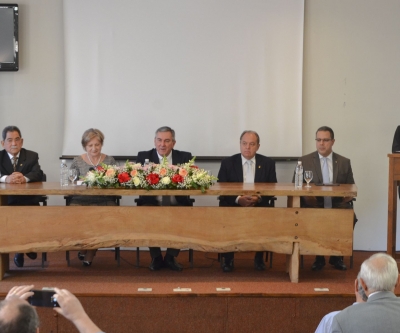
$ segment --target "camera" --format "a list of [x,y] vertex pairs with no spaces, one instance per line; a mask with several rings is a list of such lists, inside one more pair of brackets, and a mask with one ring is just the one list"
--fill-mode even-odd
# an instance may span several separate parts
[[33,306],[42,307],[59,307],[59,305],[57,302],[56,298],[54,298],[55,291],[53,290],[30,290],[35,293],[34,294],[34,295],[28,298],[28,302]]

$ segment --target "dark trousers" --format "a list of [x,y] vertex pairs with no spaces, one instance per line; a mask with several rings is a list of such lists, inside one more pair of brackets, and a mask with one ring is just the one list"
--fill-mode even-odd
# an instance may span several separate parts
[[[234,258],[234,252],[229,252],[225,253],[222,253],[221,255],[225,260],[226,261],[232,261]],[[255,259],[259,260],[259,259],[263,260],[263,253],[265,252],[256,252],[255,257]]]

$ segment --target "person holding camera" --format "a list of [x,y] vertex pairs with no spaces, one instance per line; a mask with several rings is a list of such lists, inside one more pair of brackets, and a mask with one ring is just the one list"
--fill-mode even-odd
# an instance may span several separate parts
[[[29,297],[33,296],[33,285],[25,285],[23,286],[16,286],[11,289],[4,300],[0,302],[0,332],[5,333],[35,333],[39,332],[39,319],[36,311],[34,307],[30,305],[27,301]],[[60,306],[53,309],[57,312],[73,323],[80,333],[104,333],[93,322],[86,313],[78,299],[72,293],[65,289],[55,288],[53,297]]]

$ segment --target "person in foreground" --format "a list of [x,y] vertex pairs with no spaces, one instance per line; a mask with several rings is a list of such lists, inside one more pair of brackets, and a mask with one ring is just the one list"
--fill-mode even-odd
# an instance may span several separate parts
[[[318,129],[316,133],[316,151],[299,159],[302,163],[304,171],[313,171],[313,178],[311,183],[320,184],[328,184],[332,183],[343,184],[355,184],[354,180],[350,160],[340,155],[333,152],[332,148],[335,142],[334,133],[332,129],[326,125]],[[343,208],[351,209],[353,197],[321,197],[305,196],[301,198],[301,207],[320,208]],[[338,256],[331,256],[329,262],[335,269],[342,270],[346,270],[347,268],[343,261],[342,257]],[[320,271],[325,265],[325,260],[324,256],[316,256],[316,259],[312,266],[312,271]],[[354,216],[354,225],[357,219]]]
[[[316,333],[330,333],[332,330],[332,326],[333,318],[341,311],[333,311],[324,316],[318,326],[315,332]],[[366,302],[368,298],[359,282],[359,274],[357,278],[354,282],[356,302],[352,304],[355,305]]]
[[[38,182],[43,180],[43,173],[38,162],[39,157],[37,153],[23,148],[23,140],[21,132],[17,126],[8,126],[3,129],[1,143],[4,150],[0,151],[0,182],[15,184],[20,184],[28,182]],[[8,196],[8,205],[24,206],[27,205],[39,205],[38,196]],[[17,267],[23,267],[24,263],[24,253],[15,253],[14,262]],[[33,260],[37,258],[37,253],[31,252],[26,255]]]
[[[103,163],[109,165],[115,165],[116,163],[114,158],[101,152],[104,142],[104,135],[99,129],[90,128],[83,133],[81,141],[82,146],[85,151],[85,153],[74,158],[70,168],[71,169],[76,169],[78,178],[81,176],[85,176],[90,170],[93,170]],[[114,197],[106,196],[73,196],[70,201],[70,206],[117,206]],[[91,266],[92,262],[97,250],[87,250],[78,252],[78,258],[83,261],[83,266]]]
[[[181,151],[173,149],[176,143],[175,136],[175,131],[171,128],[167,126],[163,126],[156,130],[154,141],[155,148],[148,151],[142,151],[138,152],[136,163],[145,164],[146,160],[157,164],[162,162],[163,158],[166,157],[169,164],[177,165],[189,162],[192,158],[192,154],[189,152]],[[164,258],[163,258],[160,247],[150,247],[150,253],[152,260],[149,269],[153,271],[159,270],[164,267],[167,267],[172,270],[177,271],[182,271],[183,267],[175,260],[181,250],[177,249],[168,248]],[[154,196],[140,196],[138,205],[149,206],[192,206],[193,204],[189,196],[164,196],[160,197]]]
[[[39,319],[35,308],[27,302],[28,297],[33,296],[33,285],[17,286],[11,289],[4,300],[0,302],[0,332],[5,333],[34,333],[39,332]],[[68,290],[55,288],[55,297],[60,307],[53,309],[72,322],[76,327],[80,333],[102,333],[100,329],[96,326],[86,313],[78,299]]]
[[[273,160],[260,154],[256,154],[260,146],[260,139],[258,134],[254,131],[247,130],[242,133],[240,137],[240,153],[227,158],[222,161],[218,176],[218,182],[228,182],[253,183],[264,182],[277,183],[275,164]],[[242,196],[220,196],[219,201],[219,206],[226,207],[226,206],[243,207],[271,207],[271,197],[250,196],[244,195]],[[234,267],[234,252],[222,253],[222,268],[223,272],[231,272]],[[256,270],[263,271],[266,267],[263,258],[263,252],[256,252],[254,260],[254,266]]]
[[392,333],[399,332],[400,328],[400,300],[394,293],[395,288],[399,282],[399,273],[396,261],[390,256],[384,253],[378,253],[373,255],[362,263],[359,275],[359,279],[355,280],[357,284],[361,284],[361,286],[368,298],[366,303],[348,307],[335,316],[332,323],[332,332],[337,333],[343,332],[350,333],[355,332],[372,333],[379,332]]

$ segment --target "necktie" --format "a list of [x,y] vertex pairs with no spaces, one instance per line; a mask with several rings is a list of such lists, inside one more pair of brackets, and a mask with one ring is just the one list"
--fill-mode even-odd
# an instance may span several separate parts
[[246,167],[245,176],[245,183],[254,183],[254,177],[252,165],[253,161],[249,160],[248,159],[245,163]]
[[[328,162],[326,157],[323,157],[323,168],[322,166],[323,182],[324,184],[328,184],[332,182],[330,180],[329,177],[329,171]],[[332,198],[330,197],[324,197],[324,208],[332,208]]]
[[14,172],[16,171],[17,166],[17,162],[18,158],[17,157],[13,157],[12,159],[12,163]]

